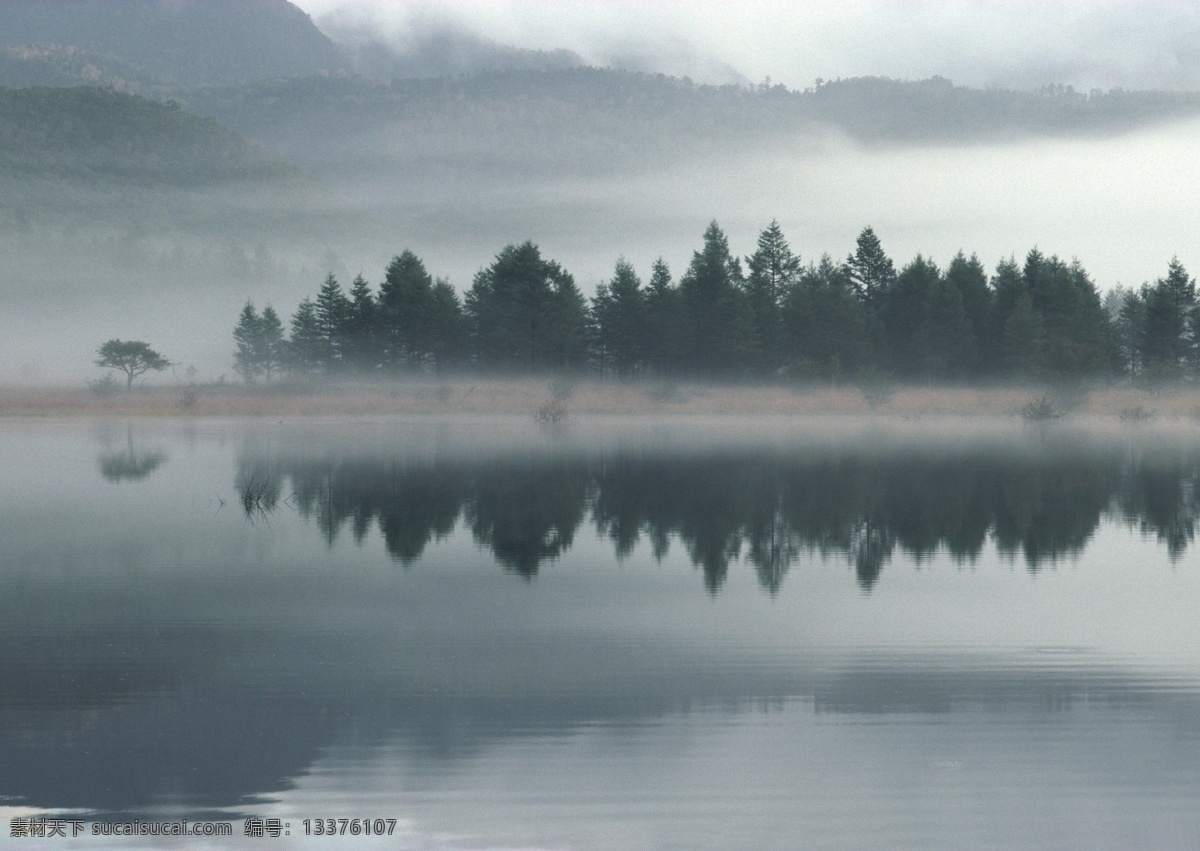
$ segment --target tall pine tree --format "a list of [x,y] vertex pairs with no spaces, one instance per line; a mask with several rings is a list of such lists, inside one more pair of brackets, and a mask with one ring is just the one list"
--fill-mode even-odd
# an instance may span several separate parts
[[760,233],[755,253],[747,258],[746,292],[749,311],[750,339],[750,356],[757,371],[761,374],[770,374],[785,364],[783,352],[783,328],[781,305],[785,294],[794,283],[800,270],[800,258],[793,253],[777,222],[773,219],[769,226]]

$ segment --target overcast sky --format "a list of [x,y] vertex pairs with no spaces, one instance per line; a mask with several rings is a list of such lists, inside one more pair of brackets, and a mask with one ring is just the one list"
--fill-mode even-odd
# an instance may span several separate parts
[[715,81],[738,75],[756,83],[768,77],[793,87],[811,86],[814,79],[864,75],[921,78],[939,74],[962,84],[1024,88],[1061,82],[1085,91],[1091,88],[1200,88],[1200,0],[1166,2],[990,0],[984,3],[961,0],[853,0],[835,3],[809,0],[745,0],[737,4],[720,0],[333,0],[295,0],[320,23],[373,22],[400,42],[415,29],[442,23],[460,26],[506,44],[538,49],[571,48],[593,64],[625,64]]

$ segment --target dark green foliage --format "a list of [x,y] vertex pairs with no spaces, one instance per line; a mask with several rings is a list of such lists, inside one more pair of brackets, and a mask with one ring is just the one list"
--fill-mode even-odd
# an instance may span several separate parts
[[[1022,268],[1011,258],[999,262],[990,283],[978,258],[959,253],[945,272],[919,254],[896,275],[869,228],[860,239],[860,255],[839,266],[826,256],[802,270],[775,222],[762,231],[747,280],[723,233],[714,221],[677,288],[663,259],[656,261],[647,287],[623,257],[589,303],[566,271],[530,242],[505,247],[476,277],[463,302],[448,280],[433,280],[419,257],[407,250],[390,262],[378,299],[360,274],[347,298],[334,276],[327,276],[314,301],[306,298],[293,318],[286,363],[296,374],[372,374],[381,364],[399,370],[442,373],[454,369],[569,375],[588,369],[624,379],[650,375],[669,383],[679,377],[851,381],[865,387],[895,380],[960,381],[975,377],[1062,382],[1125,373],[1159,381],[1194,376],[1200,368],[1200,312],[1194,283],[1176,260],[1165,278],[1136,292],[1118,288],[1102,300],[1082,265],[1030,251]],[[270,306],[259,316],[247,302],[235,330],[235,367],[245,380],[271,376],[283,363],[282,327]]]
[[379,295],[384,363],[391,369],[421,370],[430,354],[431,334],[430,316],[433,304],[433,279],[420,259],[411,250],[407,250],[393,258],[386,271]]
[[[935,289],[940,281],[940,273],[935,264],[919,255],[907,265],[883,293],[878,304],[885,331],[885,343],[889,358],[897,373],[909,377],[929,375],[933,366],[929,335],[929,305]],[[869,310],[871,301],[863,299]]]
[[344,328],[345,338],[343,355],[346,367],[356,374],[370,374],[381,362],[380,339],[381,335],[379,307],[366,281],[361,274],[355,277],[350,291]]
[[699,375],[726,376],[740,374],[748,364],[749,330],[749,307],[744,289],[740,261],[730,252],[726,236],[714,220],[705,231],[703,249],[695,252],[692,261],[679,286],[684,330],[681,354],[690,371]]
[[1119,285],[1106,294],[1104,305],[1112,328],[1120,371],[1129,376],[1133,376],[1139,373],[1144,365],[1143,341],[1145,332],[1145,315],[1146,301],[1143,293],[1125,288]]
[[259,320],[258,333],[256,340],[256,351],[259,367],[269,383],[285,365],[287,352],[282,323],[280,318],[274,308],[268,304],[264,309]]
[[542,259],[539,249],[530,241],[518,246],[510,245],[498,254],[492,265],[478,274],[466,298],[465,310],[476,365],[480,368],[524,371],[538,373],[554,370],[578,370],[587,364],[588,322],[586,303],[571,277],[555,262]]
[[302,376],[307,376],[319,371],[325,366],[324,357],[326,352],[325,341],[322,336],[320,323],[315,305],[311,299],[305,298],[299,306],[291,321],[291,331],[287,349],[288,367],[295,373]]
[[1052,375],[1063,377],[1076,377],[1102,373],[1111,369],[1116,361],[1115,347],[1107,317],[1095,286],[1079,262],[1064,263],[1056,257],[1045,259],[1035,247],[1028,255],[1023,273],[1030,299],[1043,324],[1045,366]]
[[800,272],[800,258],[792,252],[777,222],[773,220],[759,235],[756,252],[747,259],[748,273],[745,286],[749,312],[749,356],[752,367],[761,374],[771,374],[786,363],[784,352],[782,305],[785,296],[794,284]]
[[797,281],[785,295],[782,313],[785,331],[785,354],[788,359],[790,375],[795,378],[820,377],[835,381],[847,374],[852,374],[868,366],[870,351],[867,334],[867,319],[864,307],[856,296],[844,267],[835,265],[828,255],[824,255],[818,265],[811,265],[800,274]]
[[1002,367],[1005,374],[1016,379],[1036,378],[1042,374],[1045,366],[1044,343],[1044,329],[1040,315],[1035,311],[1031,300],[1026,290],[1015,294],[1015,300],[1005,319],[1002,340]]
[[1193,332],[1193,320],[1197,307],[1196,285],[1177,258],[1173,258],[1168,269],[1168,275],[1143,291],[1144,313],[1141,325],[1141,351],[1146,364],[1156,366],[1161,372],[1180,371],[1193,361],[1193,352],[1196,341]]
[[246,384],[252,384],[260,370],[256,348],[261,319],[252,303],[247,301],[240,315],[234,334],[236,346],[234,358],[234,368]]
[[640,371],[645,359],[644,352],[646,341],[646,301],[640,280],[631,265],[622,257],[617,262],[611,282],[599,285],[596,296],[592,299],[592,312],[597,334],[597,358],[602,374],[611,373],[620,378],[631,378]]
[[466,335],[462,306],[456,291],[447,280],[440,278],[434,284],[429,312],[429,352],[434,368],[440,373],[450,370],[463,360]]
[[925,345],[925,369],[930,378],[962,379],[972,375],[977,355],[977,346],[974,328],[965,308],[959,288],[944,276],[939,276],[934,282],[927,301],[924,329]]
[[96,365],[101,367],[113,369],[125,373],[127,380],[127,389],[131,387],[134,380],[149,371],[161,371],[173,366],[170,362],[150,347],[147,343],[140,341],[122,341],[118,339],[111,339],[98,347]]
[[865,227],[857,239],[855,252],[848,257],[846,264],[849,279],[857,295],[869,312],[873,313],[879,311],[889,289],[897,278],[892,261],[884,252],[880,241],[871,227]]
[[315,314],[320,342],[320,362],[322,370],[327,373],[341,372],[345,364],[345,351],[347,347],[347,328],[351,318],[352,305],[342,291],[339,283],[334,275],[330,272],[319,290],[315,304]]
[[989,285],[987,273],[978,257],[973,253],[969,259],[960,251],[951,262],[945,273],[945,279],[957,289],[965,313],[969,322],[975,348],[974,359],[965,368],[972,373],[980,373],[983,363],[995,349],[996,343],[993,328],[994,294]]
[[682,345],[682,313],[680,292],[672,284],[671,273],[666,262],[660,257],[653,265],[651,277],[645,292],[645,338],[643,350],[647,368],[661,377],[679,370],[679,355]]
[[903,269],[884,296],[881,311],[890,366],[900,375],[933,379],[958,379],[970,375],[976,359],[976,339],[972,323],[965,309],[961,291],[955,282],[944,277],[933,263],[919,255]]

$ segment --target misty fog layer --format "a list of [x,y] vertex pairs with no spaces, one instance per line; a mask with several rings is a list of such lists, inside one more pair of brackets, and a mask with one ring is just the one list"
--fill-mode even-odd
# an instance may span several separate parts
[[[871,224],[898,267],[920,252],[944,265],[957,251],[976,252],[990,272],[999,260],[1038,247],[1044,254],[1079,259],[1102,291],[1119,283],[1136,286],[1164,275],[1172,255],[1190,268],[1199,261],[1193,254],[1200,162],[1191,156],[1200,122],[1182,122],[1100,141],[1030,140],[998,145],[867,148],[833,135],[770,147],[738,150],[643,173],[584,179],[492,176],[486,182],[461,174],[419,181],[419,194],[408,175],[366,170],[346,175],[331,198],[306,213],[332,223],[327,231],[308,222],[291,227],[279,215],[269,232],[211,230],[208,234],[147,234],[123,229],[99,239],[73,227],[9,238],[5,286],[11,306],[0,315],[0,381],[79,381],[92,374],[95,347],[110,337],[146,339],[172,361],[196,366],[203,381],[231,374],[232,332],[241,305],[249,298],[289,316],[330,271],[346,281],[360,272],[376,286],[390,258],[409,247],[423,258],[432,275],[446,276],[461,293],[505,245],[531,239],[575,277],[586,296],[611,275],[615,260],[623,254],[644,278],[660,255],[678,275],[699,247],[706,224],[715,218],[727,233],[734,254],[750,254],[759,231],[774,217],[805,263],[827,252],[839,261],[853,250],[856,233]],[[332,224],[352,208],[369,210],[373,219],[354,226]],[[293,207],[286,211],[298,219],[307,212]]]
[[591,64],[662,72],[717,84],[771,78],[796,88],[810,85],[814,79],[877,75],[912,79],[941,74],[972,86],[1026,89],[1049,84],[1071,84],[1077,88],[1186,89],[1200,87],[1200,14],[1193,3],[1127,3],[1115,0],[1085,3],[1043,3],[1020,0],[965,2],[862,0],[849,3],[759,1],[731,4],[717,0],[683,3],[583,2],[559,3],[519,0],[438,3],[427,0],[299,0],[321,28],[332,35],[369,27],[401,54],[409,49],[415,35],[431,30],[458,31],[462,38],[482,37],[528,51],[569,49]]
[[[113,337],[145,340],[202,382],[232,375],[232,329],[247,298],[289,316],[330,272],[346,283],[358,273],[377,287],[389,259],[410,248],[461,294],[505,246],[532,240],[591,296],[623,255],[644,279],[656,257],[681,274],[713,219],[728,233],[733,254],[746,257],[761,229],[775,219],[803,262],[845,258],[862,228],[872,226],[898,268],[919,253],[944,266],[956,252],[977,253],[986,268],[1037,246],[1044,255],[1078,259],[1101,290],[1157,279],[1173,256],[1193,269],[1188,223],[1194,218],[1199,97],[1188,93],[1076,93],[1060,83],[1084,84],[1079,43],[1126,70],[1104,79],[1170,87],[1188,76],[1195,16],[1178,6],[1138,14],[1109,3],[1078,12],[1004,4],[973,8],[915,4],[903,15],[873,3],[837,10],[818,5],[684,6],[481,4],[456,5],[305,2],[325,32],[287,2],[247,3],[235,22],[198,3],[139,0],[96,29],[70,18],[68,7],[24,0],[0,8],[0,83],[5,84],[0,149],[0,382],[78,382],[92,375],[96,346]],[[841,73],[957,74],[960,83],[1061,84],[1024,92],[959,88],[942,77],[909,84],[877,78],[841,81],[800,91],[768,86],[713,88],[678,79],[575,67],[585,62],[685,74],[680,57],[723,67],[738,81],[758,78],[754,63],[772,63],[792,86],[781,44],[800,45],[823,34],[830,48],[805,54],[829,78]],[[933,42],[969,51],[983,32],[995,43],[978,53],[984,69],[1016,34],[1036,24],[1040,35],[1003,61],[1035,75],[1026,79],[963,69],[951,51],[926,54],[936,68],[896,61]],[[281,44],[232,64],[239,39],[212,43],[223,24]],[[839,62],[883,38],[901,47],[874,53],[871,67]],[[1145,44],[1169,31],[1168,50],[1151,74]],[[94,84],[104,89],[27,89],[30,84]],[[9,133],[33,111],[38,120],[25,136]],[[727,47],[756,45],[753,63]],[[343,60],[380,77],[347,75]]]

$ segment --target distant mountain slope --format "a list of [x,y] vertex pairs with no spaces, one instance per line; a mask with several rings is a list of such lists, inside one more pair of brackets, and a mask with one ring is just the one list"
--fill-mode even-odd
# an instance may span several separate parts
[[175,106],[109,90],[83,87],[65,88],[0,89],[0,174],[23,178],[31,177],[148,186],[165,184],[186,187],[212,186],[227,182],[301,183],[307,180],[298,170],[262,148],[251,144],[213,120],[190,114]]
[[76,47],[60,47],[53,44],[15,47],[0,47],[0,86],[15,88],[38,86],[52,87],[79,86],[112,87],[119,90],[140,93],[169,92],[173,89],[167,82],[125,59],[116,56],[93,53]]
[[306,13],[285,0],[4,0],[0,4],[0,47],[55,46],[61,48],[74,47],[101,57],[116,57],[159,78],[187,84],[214,84],[308,74],[341,67],[344,61],[334,43],[317,29]]
[[1032,135],[1073,137],[1116,134],[1153,123],[1200,115],[1200,93],[1113,92],[1084,95],[1065,89],[1024,92],[969,89],[939,78],[914,82],[865,77],[828,83],[802,92],[775,87],[703,86],[664,76],[584,68],[537,71],[499,71],[458,78],[379,81],[362,78],[306,78],[190,92],[185,98],[188,107],[270,147],[304,168],[332,179],[351,170],[385,169],[419,176],[459,172],[556,175],[602,174],[649,167],[706,152],[752,150],[766,143],[809,137],[830,127],[870,145],[979,143]]
[[449,26],[424,26],[399,45],[387,41],[371,30],[348,23],[342,24],[336,19],[322,21],[322,27],[342,48],[356,72],[375,79],[422,78],[469,75],[487,71],[557,69],[583,67],[586,63],[581,56],[567,49],[539,50],[520,48],[486,39],[476,34]]

